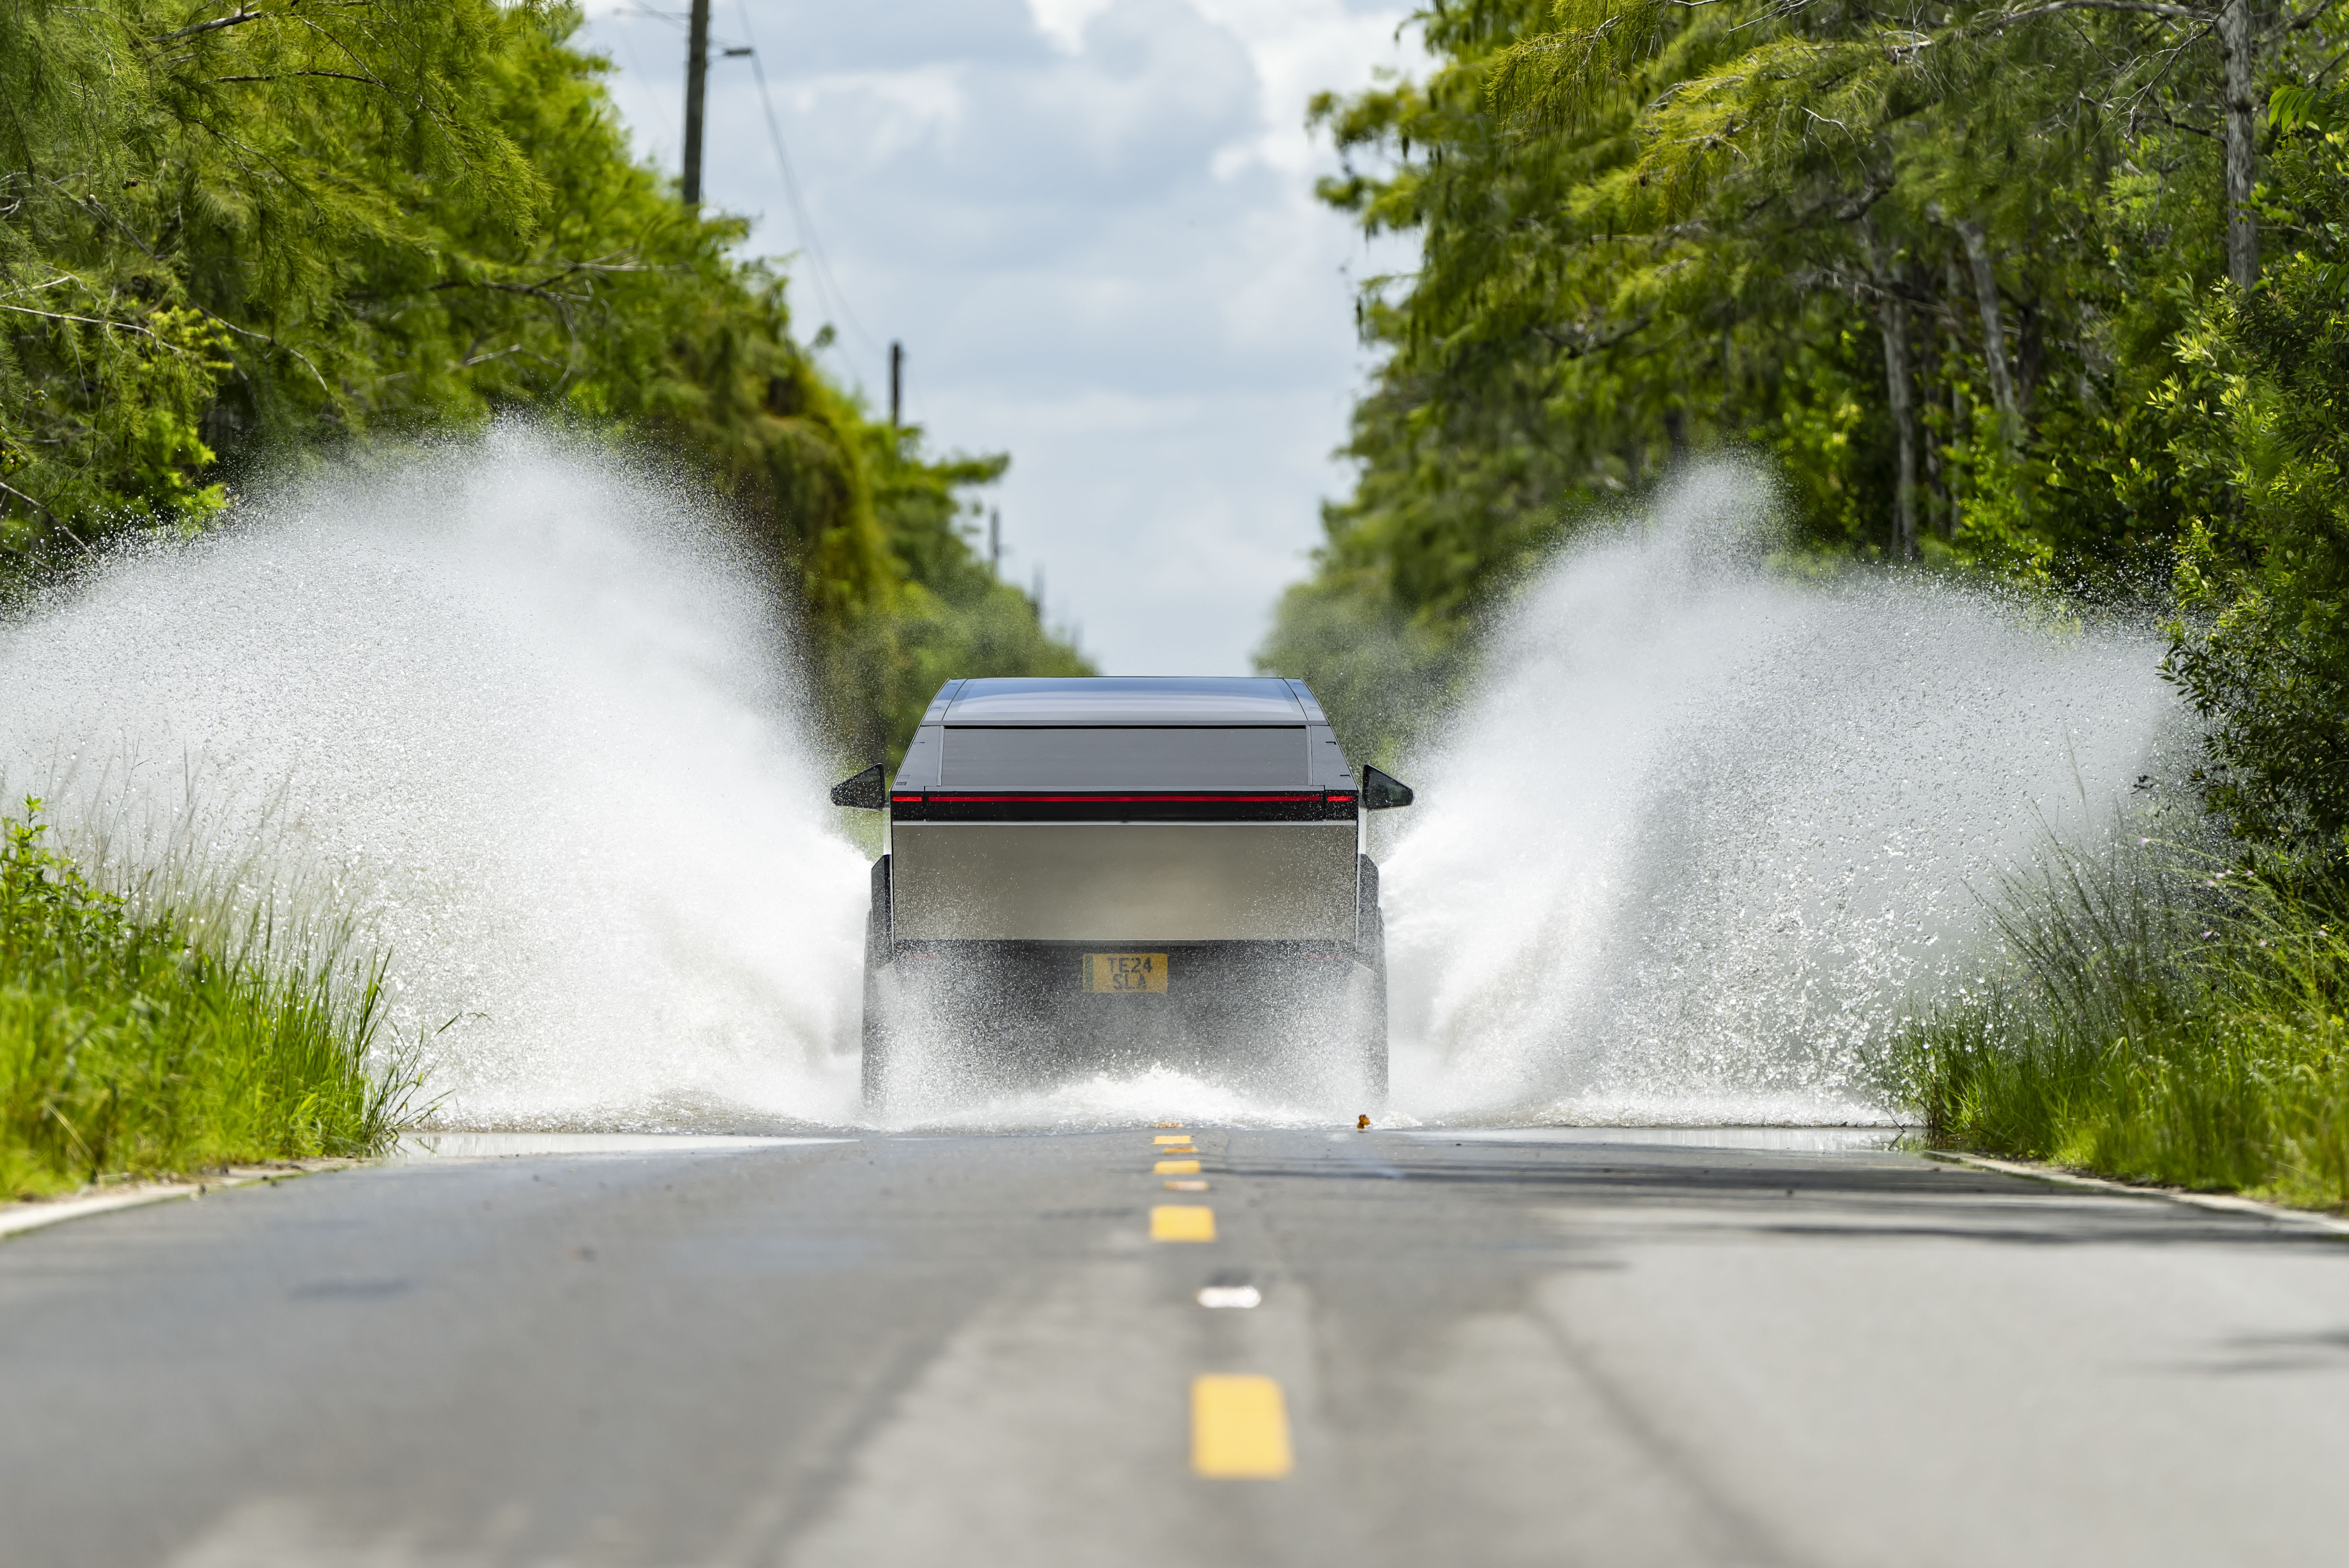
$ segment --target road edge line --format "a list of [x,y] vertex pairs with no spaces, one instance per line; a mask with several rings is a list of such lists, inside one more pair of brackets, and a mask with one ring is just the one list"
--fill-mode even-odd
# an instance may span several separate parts
[[2349,1220],[2313,1211],[2271,1204],[2237,1195],[2204,1193],[2178,1189],[2139,1185],[2079,1174],[2060,1168],[2031,1162],[2006,1160],[1961,1151],[1930,1149],[1919,1151],[1927,1158],[1948,1163],[1962,1164],[2020,1178],[2149,1199],[2162,1199],[2210,1210],[2246,1215],[2312,1227],[2337,1234],[2349,1235]]
[[263,1169],[243,1168],[195,1181],[140,1185],[132,1190],[88,1194],[66,1199],[15,1202],[0,1212],[0,1241],[74,1220],[103,1213],[202,1196],[212,1191],[272,1183],[311,1174],[355,1168],[366,1161],[340,1160],[316,1165]]

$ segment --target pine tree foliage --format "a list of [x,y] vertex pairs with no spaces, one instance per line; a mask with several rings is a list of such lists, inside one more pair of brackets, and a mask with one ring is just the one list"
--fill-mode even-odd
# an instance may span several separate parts
[[[2319,282],[2342,262],[2326,85],[2348,40],[2329,8],[2134,0],[2018,0],[1863,7],[1840,0],[1435,0],[1417,16],[1433,63],[1423,78],[1316,99],[1311,111],[1348,163],[1320,193],[1371,231],[1414,234],[1418,267],[1364,287],[1361,328],[1385,359],[1354,417],[1355,493],[1328,510],[1315,578],[1289,595],[1264,657],[1339,686],[1357,646],[1439,688],[1460,670],[1484,612],[1576,528],[1707,448],[1767,453],[1785,476],[1800,551],[2132,593],[2175,569],[2182,608],[2171,674],[2214,721],[2210,799],[2251,836],[2337,844],[2349,824],[2349,657],[2330,617],[2334,400],[2323,389],[2342,292]],[[2267,255],[2248,293],[2236,280],[2250,239]]]
[[2208,502],[2188,515],[2178,547],[2178,586],[2183,610],[2170,670],[2210,725],[2206,774],[2213,802],[2246,837],[2336,863],[2349,854],[2349,96],[2294,87],[2273,95],[2277,140],[2262,205],[2272,256],[2255,292],[2217,298],[2178,340],[2178,369],[2158,392],[2171,433],[2168,455]]

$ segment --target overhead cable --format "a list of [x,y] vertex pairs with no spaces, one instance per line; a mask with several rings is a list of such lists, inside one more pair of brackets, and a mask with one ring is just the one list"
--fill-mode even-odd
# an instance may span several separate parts
[[879,343],[863,327],[833,275],[814,225],[804,202],[781,133],[761,55],[752,34],[747,0],[738,0],[738,6],[750,47],[750,59],[771,140],[798,234],[813,265],[814,281],[829,299],[824,307],[842,317],[869,350],[881,353]]

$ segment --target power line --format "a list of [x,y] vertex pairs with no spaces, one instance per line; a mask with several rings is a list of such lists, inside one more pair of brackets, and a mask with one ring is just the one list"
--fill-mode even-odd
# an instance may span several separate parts
[[781,136],[763,68],[762,57],[757,48],[746,0],[738,0],[738,9],[751,47],[750,59],[772,147],[781,175],[798,235],[804,243],[813,264],[819,288],[830,296],[827,311],[834,308],[870,351],[879,354],[880,345],[864,327],[848,305],[846,294],[839,287],[802,198]]
[[[746,0],[737,0],[749,47],[724,49],[729,58],[746,55],[750,60],[771,140],[782,179],[797,236],[802,241],[812,264],[808,281],[813,286],[819,309],[830,317],[843,320],[869,350],[879,356],[882,348],[856,317],[832,272],[821,241],[802,197],[784,144],[751,27]],[[688,18],[640,6],[613,13],[642,16],[677,26],[684,25]]]

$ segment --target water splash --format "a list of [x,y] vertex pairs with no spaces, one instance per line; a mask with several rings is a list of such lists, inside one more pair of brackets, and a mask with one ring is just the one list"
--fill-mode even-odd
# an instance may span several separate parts
[[223,535],[114,559],[70,594],[0,630],[0,784],[51,794],[66,841],[98,845],[118,867],[178,856],[264,895],[304,886],[392,955],[390,1022],[396,1033],[429,1036],[442,1125],[505,1127],[725,1127],[844,1121],[854,1114],[857,971],[865,858],[835,832],[801,725],[787,637],[753,571],[688,500],[689,487],[524,428],[503,428],[370,477],[338,476],[260,497]]
[[[480,1128],[748,1130],[857,1120],[855,1034],[865,856],[838,835],[810,753],[785,633],[750,570],[676,483],[523,428],[378,473],[294,486],[250,504],[235,530],[192,545],[117,557],[72,592],[0,629],[0,789],[49,794],[65,836],[127,873],[171,860],[259,899],[305,895],[392,951],[392,1027],[432,1036],[440,1125]],[[1884,576],[1805,586],[1765,567],[1769,495],[1753,473],[1723,466],[1692,475],[1637,529],[1586,542],[1532,583],[1490,647],[1486,684],[1411,774],[1425,804],[1385,820],[1398,1121],[1812,1122],[1885,1119],[1860,1059],[1909,995],[1964,972],[1980,952],[1983,892],[2053,834],[2085,842],[2157,762],[2176,714],[2145,635],[2050,628],[2011,606],[1930,581]],[[1160,1065],[1021,1096],[973,1093],[915,1119],[956,1127],[1067,1127],[1164,1119],[1295,1126],[1330,1114]]]
[[1582,543],[1531,584],[1489,646],[1483,687],[1413,780],[1423,795],[1385,861],[1399,1106],[1428,1118],[1647,1123],[1870,1121],[1890,1116],[1863,1060],[1909,998],[1971,972],[1999,878],[2054,837],[2079,844],[2107,829],[2177,732],[2178,705],[2156,673],[2160,645],[2141,631],[2053,628],[2016,606],[1915,576],[1854,576],[1815,586],[1768,569],[1775,512],[1767,483],[1744,467],[1722,463],[1694,472],[1662,496],[1641,524]]
[[1021,1092],[988,1092],[981,1083],[965,1090],[958,1104],[944,1095],[893,1115],[895,1124],[926,1129],[1061,1131],[1164,1124],[1195,1127],[1295,1127],[1341,1125],[1351,1116],[1327,1105],[1237,1086],[1217,1077],[1160,1064],[1136,1070],[1095,1073],[1047,1087]]

